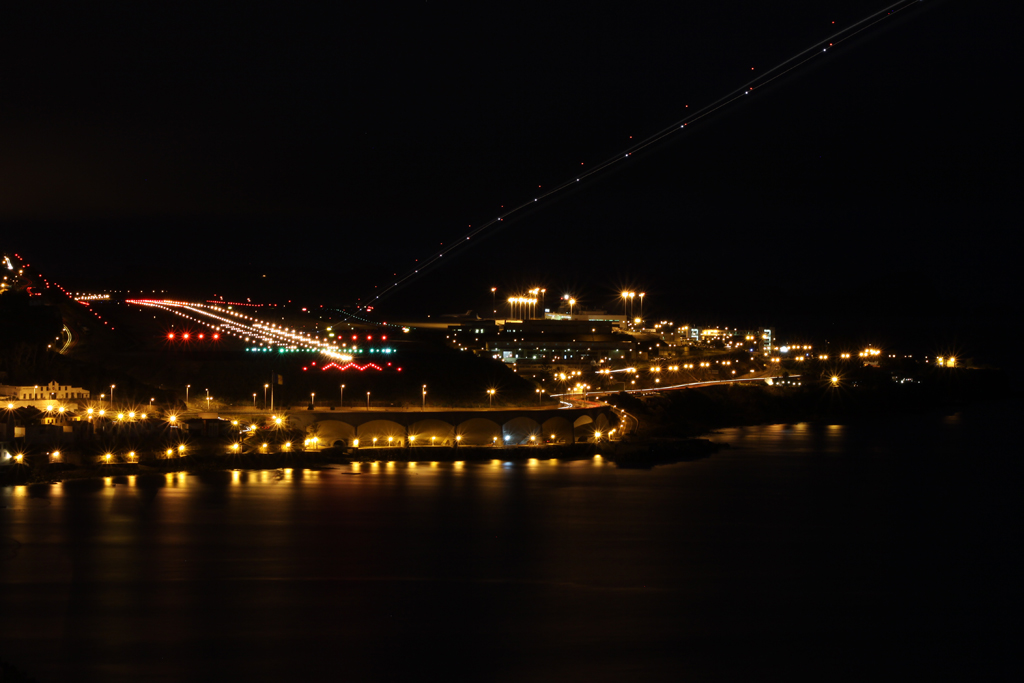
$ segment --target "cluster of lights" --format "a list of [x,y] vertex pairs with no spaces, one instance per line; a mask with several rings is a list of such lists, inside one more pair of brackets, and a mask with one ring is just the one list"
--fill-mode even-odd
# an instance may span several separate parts
[[[511,317],[515,318],[517,314],[523,317],[532,317],[530,309],[538,303],[538,299],[535,297],[514,296],[507,299],[510,306]],[[530,290],[532,292],[538,290]]]
[[[335,341],[340,335],[315,336],[260,319],[231,309],[234,304],[227,305],[194,303],[170,300],[130,299],[126,303],[158,309],[173,313],[197,324],[209,327],[213,332],[213,338],[219,339],[220,334],[227,334],[256,345],[247,347],[249,351],[264,351],[276,350],[280,352],[314,351],[342,360],[347,356],[341,350],[342,345]],[[183,333],[179,339],[187,341],[192,338],[191,333]],[[168,339],[175,339],[174,333],[168,333]],[[388,349],[385,353],[392,353],[394,349]]]
[[[187,342],[193,339],[199,340],[201,341],[206,339],[205,333],[198,333],[193,335],[192,333],[186,332],[177,335],[172,332],[167,335],[169,341],[179,340],[183,342]],[[211,339],[216,340],[220,339],[219,333],[215,332],[210,335]]]
[[370,369],[379,371],[383,371],[381,367],[373,363],[369,363],[361,366],[353,362],[349,362],[344,365],[339,365],[332,362],[321,367],[322,372],[332,368],[336,369],[340,371],[345,371],[351,369],[355,369],[361,372]]

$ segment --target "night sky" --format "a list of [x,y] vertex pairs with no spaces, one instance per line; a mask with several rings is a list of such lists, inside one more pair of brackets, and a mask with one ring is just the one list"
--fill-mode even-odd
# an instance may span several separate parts
[[[0,221],[4,246],[22,250],[67,287],[164,287],[181,294],[303,298],[311,303],[362,301],[480,223],[630,146],[738,87],[748,79],[888,3],[826,2],[535,5],[481,3],[467,8],[432,2],[319,8],[249,4],[187,10],[171,5],[40,8],[29,3],[5,13],[0,131]],[[927,0],[668,141],[516,219],[380,303],[379,312],[489,310],[491,285],[507,296],[533,284],[580,295],[588,305],[606,306],[624,286],[647,291],[652,313],[725,324],[765,323],[811,330],[835,326],[961,336],[999,315],[1017,317],[1014,238],[1020,227],[1020,142],[1012,93],[1019,59],[1010,17],[963,2]]]

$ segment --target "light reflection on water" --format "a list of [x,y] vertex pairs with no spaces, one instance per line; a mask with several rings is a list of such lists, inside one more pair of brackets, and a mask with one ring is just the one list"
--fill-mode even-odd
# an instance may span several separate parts
[[[398,680],[402,662],[459,668],[462,678],[491,679],[496,661],[508,680],[536,679],[537,671],[555,672],[560,680],[663,680],[696,662],[698,671],[717,671],[736,662],[737,642],[766,660],[822,662],[820,651],[879,671],[891,634],[878,631],[898,604],[898,630],[922,633],[936,625],[937,606],[978,605],[976,577],[940,574],[960,556],[998,558],[1009,536],[974,533],[1005,514],[977,517],[1008,496],[962,477],[992,469],[964,467],[961,432],[972,423],[968,418],[858,425],[793,424],[722,430],[711,439],[733,446],[707,458],[641,470],[621,469],[605,458],[470,462],[374,462],[327,468],[155,474],[0,488],[0,630],[2,653],[41,680],[184,680],[203,669],[219,680],[326,679],[341,666],[350,680]],[[359,643],[358,656],[338,658],[338,642]],[[750,680],[752,671],[726,670],[720,680]],[[476,657],[451,659],[451,642]],[[396,641],[409,651],[403,661],[393,655]]]

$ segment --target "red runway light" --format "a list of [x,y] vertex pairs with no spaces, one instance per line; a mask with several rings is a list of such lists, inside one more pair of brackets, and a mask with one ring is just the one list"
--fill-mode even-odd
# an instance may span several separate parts
[[213,339],[219,339],[219,333],[215,333],[213,336]]
[[183,340],[188,340],[190,337],[189,333],[187,333],[183,334]]
[[166,336],[168,336],[168,339],[172,339],[173,340],[175,336],[174,333],[170,333]]
[[204,338],[204,334],[202,333],[201,332],[198,336],[199,339],[203,339]]

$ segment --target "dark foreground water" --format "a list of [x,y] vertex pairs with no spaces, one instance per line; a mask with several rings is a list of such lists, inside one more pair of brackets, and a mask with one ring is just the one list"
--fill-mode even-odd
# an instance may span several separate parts
[[512,681],[753,680],[807,678],[822,680],[990,680],[1014,677],[1020,620],[1020,440],[1017,404],[1001,404],[958,414],[853,424],[772,426],[724,431],[715,438],[733,446],[709,459],[642,470],[622,470],[598,461],[406,466],[163,477],[2,488],[0,539],[0,659],[43,681],[326,680],[489,680]]

